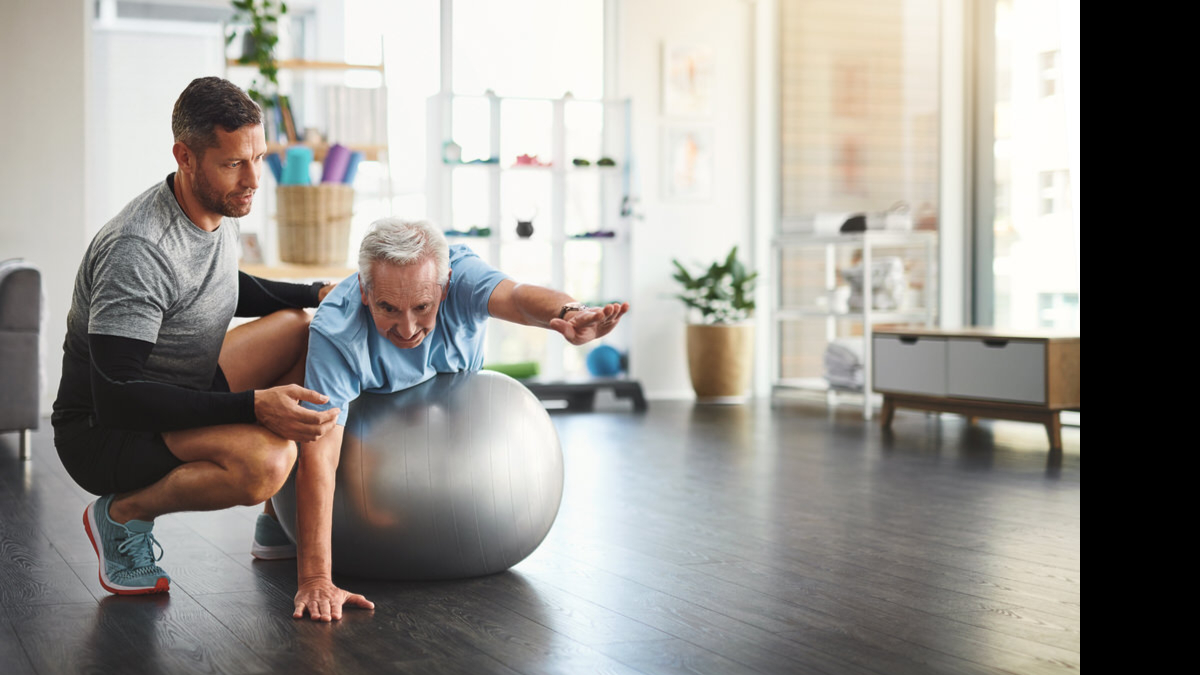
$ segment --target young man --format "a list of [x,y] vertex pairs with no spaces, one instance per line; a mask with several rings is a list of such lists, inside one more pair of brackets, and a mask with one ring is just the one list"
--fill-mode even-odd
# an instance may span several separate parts
[[342,281],[317,311],[311,327],[305,384],[329,395],[327,403],[304,403],[312,409],[339,409],[335,427],[316,441],[302,443],[297,469],[298,592],[294,604],[294,617],[328,621],[341,618],[343,605],[372,606],[363,596],[350,594],[331,583],[332,507],[336,473],[349,403],[363,392],[394,392],[419,384],[439,374],[481,369],[487,320],[492,317],[524,325],[539,326],[560,332],[571,344],[581,345],[612,332],[629,307],[627,303],[613,303],[601,308],[587,308],[559,291],[527,284],[518,284],[480,260],[467,246],[449,246],[442,232],[428,223],[386,219],[376,222],[361,244],[358,273]]
[[[102,586],[118,595],[168,592],[170,578],[156,563],[153,523],[158,516],[181,511],[208,510],[261,503],[275,493],[289,475],[297,453],[296,443],[318,439],[332,427],[338,411],[305,410],[298,402],[323,403],[326,397],[301,386],[310,317],[300,308],[315,306],[333,286],[284,284],[255,278],[238,271],[238,218],[249,213],[262,171],[266,148],[260,108],[236,86],[218,77],[195,79],[178,98],[172,117],[176,171],[129,203],[93,239],[77,272],[64,347],[63,373],[52,417],[56,446],[67,472],[84,488],[101,497],[84,512],[84,528],[98,555]],[[226,333],[233,316],[263,316]]]

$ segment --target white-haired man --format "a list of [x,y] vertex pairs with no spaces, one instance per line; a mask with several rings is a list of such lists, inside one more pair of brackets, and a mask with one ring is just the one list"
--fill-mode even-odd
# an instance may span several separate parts
[[357,274],[342,281],[324,300],[311,323],[305,385],[328,396],[325,404],[304,403],[314,410],[340,409],[334,428],[316,441],[302,445],[297,468],[298,587],[293,617],[327,621],[341,618],[343,605],[373,607],[363,596],[349,593],[332,584],[331,533],[335,477],[349,404],[363,392],[395,392],[421,383],[441,373],[477,370],[483,366],[486,321],[492,317],[519,324],[544,327],[559,332],[572,344],[580,345],[610,333],[629,309],[628,303],[614,303],[595,308],[586,307],[560,291],[516,282],[487,264],[464,245],[449,246],[442,232],[429,223],[384,219],[376,222],[361,244]]

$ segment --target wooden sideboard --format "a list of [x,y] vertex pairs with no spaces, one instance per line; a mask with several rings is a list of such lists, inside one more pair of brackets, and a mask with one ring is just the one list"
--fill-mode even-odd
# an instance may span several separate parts
[[884,395],[882,425],[889,428],[897,407],[931,411],[1039,423],[1046,427],[1052,449],[1062,449],[1060,411],[1080,409],[1080,338],[1078,334],[1035,333],[975,327],[946,329],[917,326],[892,325],[875,327],[872,338],[873,390]]

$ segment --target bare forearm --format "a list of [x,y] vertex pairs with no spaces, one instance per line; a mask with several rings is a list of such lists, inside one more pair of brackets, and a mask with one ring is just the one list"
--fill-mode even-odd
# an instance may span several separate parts
[[530,284],[519,284],[514,287],[512,292],[513,302],[520,316],[520,324],[548,328],[552,319],[558,318],[563,306],[574,301],[568,294],[555,290]]
[[336,471],[339,460],[343,427],[336,427],[316,442],[302,444],[299,456],[296,481],[297,500],[298,578],[300,582],[312,578],[331,579],[332,562],[331,547],[333,498],[335,489]]

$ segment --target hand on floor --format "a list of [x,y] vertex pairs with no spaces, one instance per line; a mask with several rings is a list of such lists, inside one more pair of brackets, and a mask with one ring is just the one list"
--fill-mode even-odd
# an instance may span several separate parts
[[327,580],[315,580],[302,583],[295,597],[293,619],[302,619],[306,611],[312,620],[329,622],[342,619],[343,604],[373,610],[374,604],[361,595],[348,593]]

